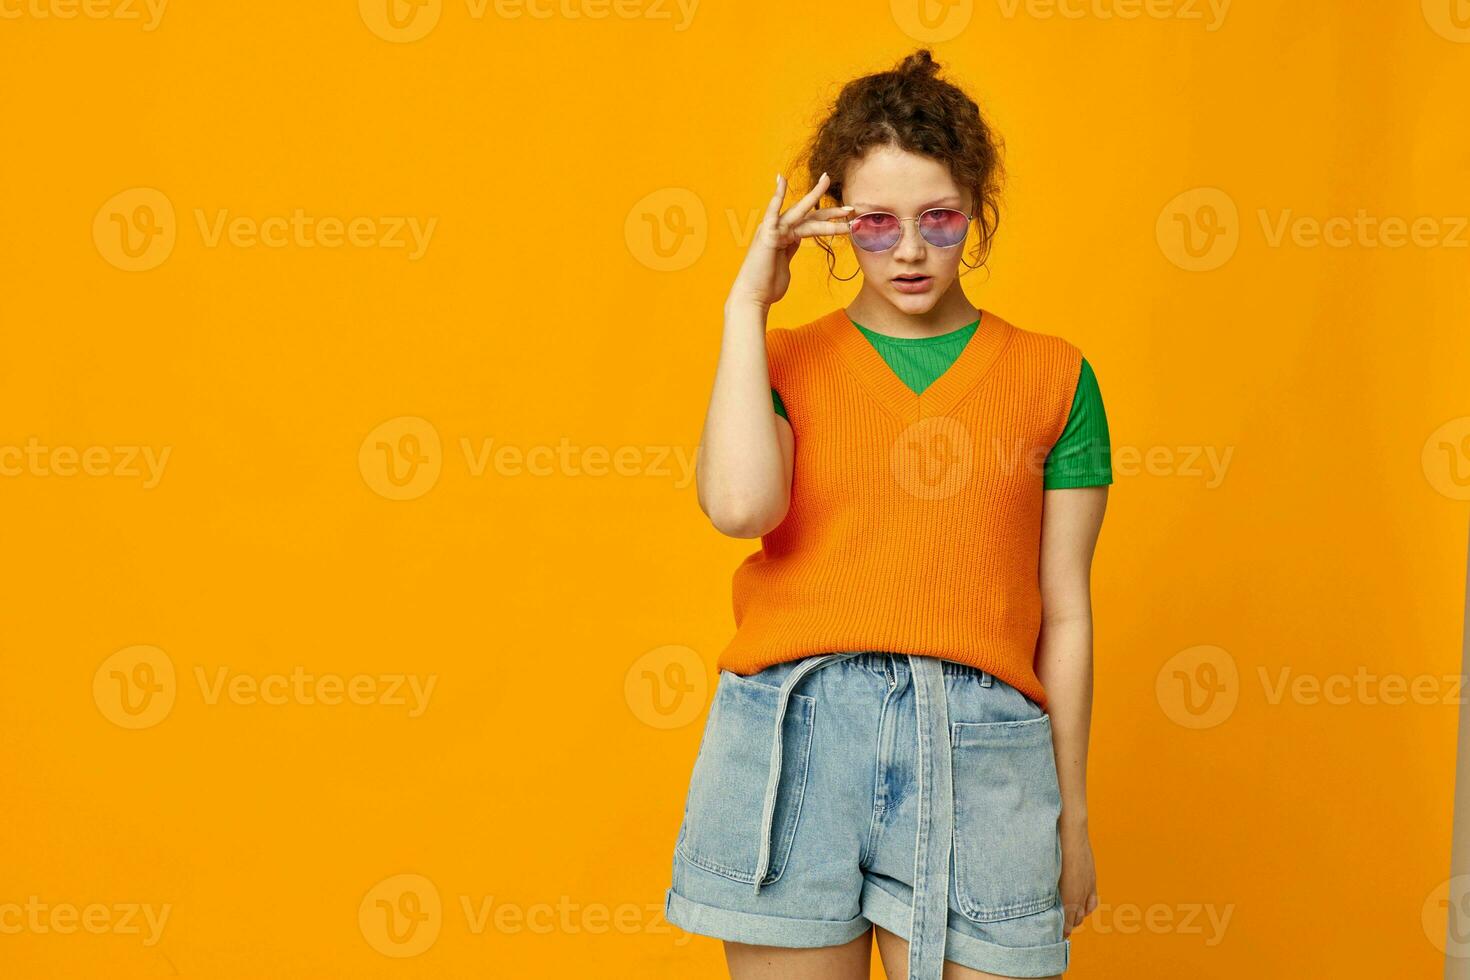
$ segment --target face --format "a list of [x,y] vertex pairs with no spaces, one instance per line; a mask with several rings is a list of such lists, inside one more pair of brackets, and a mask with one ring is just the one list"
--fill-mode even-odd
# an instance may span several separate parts
[[[939,161],[890,146],[876,146],[846,171],[841,204],[855,206],[854,216],[869,211],[886,211],[901,218],[916,217],[929,208],[948,207],[970,215],[971,195],[955,183],[947,167]],[[956,281],[965,243],[950,247],[935,247],[920,235],[917,221],[900,221],[901,236],[897,244],[885,251],[870,252],[852,245],[864,278],[863,290],[872,292],[906,314],[924,314],[934,307]]]

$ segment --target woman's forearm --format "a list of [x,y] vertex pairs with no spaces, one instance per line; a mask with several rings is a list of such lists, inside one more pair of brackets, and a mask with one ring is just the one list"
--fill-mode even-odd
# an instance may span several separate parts
[[1086,773],[1093,690],[1093,621],[1090,584],[1092,559],[1106,507],[1108,488],[1103,485],[1045,491],[1040,571],[1042,618],[1035,669],[1047,695],[1062,804],[1062,831],[1086,833],[1088,811]]
[[696,460],[696,486],[700,507],[722,533],[741,538],[760,537],[781,522],[789,504],[789,476],[776,413],[773,408],[765,339],[766,308],[749,302],[727,302],[718,366]]
[[1037,670],[1047,695],[1062,805],[1061,821],[1063,832],[1086,830],[1088,813],[1086,775],[1093,686],[1092,641],[1092,619],[1089,611],[1044,621],[1039,644]]

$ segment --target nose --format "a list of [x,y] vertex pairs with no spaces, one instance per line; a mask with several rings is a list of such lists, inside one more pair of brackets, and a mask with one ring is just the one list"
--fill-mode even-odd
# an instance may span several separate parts
[[927,244],[919,232],[917,219],[900,221],[901,233],[900,242],[894,247],[894,258],[907,261],[922,261]]

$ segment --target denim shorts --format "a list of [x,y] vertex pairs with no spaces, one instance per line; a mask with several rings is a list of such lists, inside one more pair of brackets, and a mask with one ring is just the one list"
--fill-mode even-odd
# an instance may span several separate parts
[[1070,951],[1059,897],[1061,804],[1049,716],[1037,703],[989,672],[937,657],[858,651],[816,655],[773,665],[748,676],[722,669],[697,753],[673,855],[672,884],[665,893],[665,918],[688,932],[744,943],[788,947],[844,945],[876,924],[910,941],[910,980],[940,980],[944,960],[1003,976],[1046,977],[1066,971]]

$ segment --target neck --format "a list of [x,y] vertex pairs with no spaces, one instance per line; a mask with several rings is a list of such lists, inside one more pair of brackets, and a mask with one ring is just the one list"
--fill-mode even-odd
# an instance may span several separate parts
[[933,307],[922,313],[912,314],[898,308],[865,282],[859,293],[845,309],[851,319],[876,332],[898,337],[924,337],[946,333],[964,327],[979,318],[979,312],[966,296],[957,279]]

